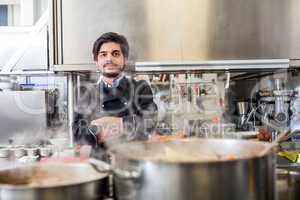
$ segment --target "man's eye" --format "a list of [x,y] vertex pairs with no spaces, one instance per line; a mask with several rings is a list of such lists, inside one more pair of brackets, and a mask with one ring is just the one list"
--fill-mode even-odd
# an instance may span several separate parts
[[116,51],[115,52],[114,51],[112,55],[115,57],[119,57],[121,55],[120,52]]
[[106,53],[99,53],[100,58],[101,57],[105,57],[106,55]]

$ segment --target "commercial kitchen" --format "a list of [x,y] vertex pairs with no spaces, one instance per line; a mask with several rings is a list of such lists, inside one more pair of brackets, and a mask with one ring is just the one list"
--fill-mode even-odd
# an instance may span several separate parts
[[[295,200],[300,198],[300,89],[300,26],[298,26],[300,2],[296,0],[189,0],[182,1],[166,0],[0,0],[0,182],[0,200],[94,200],[98,199],[111,200]],[[99,142],[104,129],[89,130],[90,141],[78,141],[75,136],[76,114],[83,106],[82,97],[91,84],[98,84],[104,74],[95,63],[92,52],[93,44],[98,37],[107,32],[119,33],[127,38],[130,49],[124,72],[124,77],[145,81],[151,88],[153,102],[156,106],[155,119],[151,125],[151,130],[143,132],[143,139],[117,137],[115,142],[107,141]],[[125,136],[134,133],[140,122],[132,115],[133,129],[124,128]]]

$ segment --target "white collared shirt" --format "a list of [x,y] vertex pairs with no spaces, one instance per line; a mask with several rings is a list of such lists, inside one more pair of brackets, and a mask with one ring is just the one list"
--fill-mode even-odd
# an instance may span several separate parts
[[114,88],[119,86],[119,84],[120,80],[124,78],[126,76],[122,73],[118,78],[113,80],[113,84],[112,85],[109,83],[105,82],[104,78],[103,80],[103,75],[100,75],[99,80],[98,78],[97,84],[101,84],[100,83],[102,80],[103,82],[107,87],[111,87]]

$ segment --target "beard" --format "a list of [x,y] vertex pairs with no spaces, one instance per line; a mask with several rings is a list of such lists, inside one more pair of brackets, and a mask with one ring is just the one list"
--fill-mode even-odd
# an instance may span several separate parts
[[[102,74],[104,76],[108,78],[116,78],[120,75],[123,70],[122,67],[121,67],[116,64],[112,62],[111,62],[104,64],[103,69],[104,67]],[[118,70],[117,70],[113,72],[105,72],[105,68],[110,66],[107,65],[112,65],[114,67],[120,69]]]
[[121,72],[103,72],[102,75],[108,78],[114,78],[118,77]]

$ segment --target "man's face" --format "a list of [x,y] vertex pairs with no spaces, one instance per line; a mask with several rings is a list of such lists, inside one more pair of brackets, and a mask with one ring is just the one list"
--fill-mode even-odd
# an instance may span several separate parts
[[121,50],[120,44],[113,42],[108,42],[103,44],[99,50],[96,63],[99,68],[104,76],[108,77],[113,78],[117,77],[122,71],[124,67],[125,63],[125,59],[123,54]]

